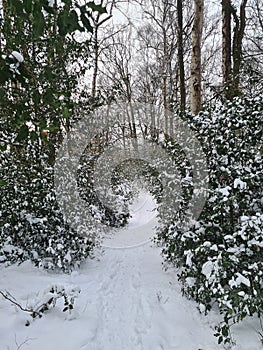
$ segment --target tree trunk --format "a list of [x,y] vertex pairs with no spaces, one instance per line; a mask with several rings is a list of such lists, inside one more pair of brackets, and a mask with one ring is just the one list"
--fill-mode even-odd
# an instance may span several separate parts
[[233,97],[238,95],[239,93],[240,69],[242,57],[242,41],[243,39],[246,22],[246,17],[245,10],[247,2],[247,0],[242,0],[240,7],[240,20],[236,14],[235,10],[233,10],[233,12],[235,23],[234,31],[233,44],[233,76],[232,91],[232,95]]
[[99,54],[98,39],[98,25],[96,25],[94,29],[94,68],[92,80],[92,89],[91,93],[93,101],[92,103],[96,102],[95,101],[97,86],[98,65]]
[[190,109],[193,114],[198,114],[201,108],[201,99],[202,95],[201,90],[201,41],[203,25],[203,20],[204,0],[194,0],[194,21],[192,31],[192,45],[190,75]]
[[185,78],[184,64],[183,43],[183,17],[182,4],[182,0],[177,0],[177,10],[178,30],[178,58],[179,66],[180,86],[180,108],[183,112],[185,109],[186,99]]
[[168,106],[167,99],[167,66],[168,62],[167,41],[167,37],[165,27],[162,28],[163,34],[163,53],[162,72],[162,95],[163,99],[164,117],[164,131],[167,136],[168,133],[168,123],[167,110]]
[[222,66],[223,84],[225,96],[229,99],[231,95],[230,84],[231,86],[231,1],[229,0],[222,0]]

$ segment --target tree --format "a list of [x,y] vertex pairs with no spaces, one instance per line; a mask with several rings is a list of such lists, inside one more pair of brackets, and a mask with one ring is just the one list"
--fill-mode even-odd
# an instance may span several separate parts
[[[99,84],[99,88],[106,98],[106,102],[110,102],[117,99],[129,104],[131,103],[134,96],[133,81],[133,73],[132,69],[133,63],[132,59],[134,54],[133,39],[133,29],[126,26],[122,26],[119,28],[113,28],[109,29],[101,47],[101,61],[100,76],[98,80]],[[134,116],[131,108],[127,114],[131,138],[132,137],[136,138],[136,129]]]
[[192,31],[192,53],[191,58],[190,89],[190,108],[192,113],[196,114],[200,111],[201,107],[202,92],[201,87],[201,44],[203,24],[204,0],[194,0],[194,21]]
[[[263,91],[261,83],[258,96],[248,94],[223,103],[219,101],[203,111],[194,119],[191,113],[186,113],[184,117],[199,139],[206,157],[209,174],[208,198],[200,216],[185,229],[183,224],[186,213],[183,206],[188,206],[187,197],[182,200],[179,207],[173,214],[174,220],[166,212],[167,224],[161,223],[158,229],[158,241],[163,245],[163,252],[166,262],[179,267],[179,279],[183,285],[183,292],[196,300],[201,310],[209,311],[216,302],[222,315],[222,322],[215,328],[219,343],[227,343],[232,341],[230,331],[232,325],[242,321],[245,317],[254,315],[260,317],[263,311],[262,295],[263,291],[263,276],[261,272],[263,268],[262,236],[263,222],[263,208],[262,204],[263,188],[262,184],[263,164],[262,154],[260,147],[263,134],[262,125],[262,117],[263,107],[261,95]],[[176,146],[171,146],[170,151],[176,150]]]
[[[1,166],[0,171],[1,186],[0,241],[0,251],[1,261],[19,261],[30,258],[38,265],[44,265],[49,268],[63,268],[67,270],[89,255],[95,242],[89,237],[80,237],[65,221],[56,201],[53,185],[53,166],[55,159],[55,151],[59,146],[65,133],[69,130],[76,117],[74,113],[77,106],[75,99],[78,89],[79,74],[83,71],[79,63],[87,60],[87,51],[84,43],[79,43],[75,38],[77,31],[85,34],[87,40],[92,30],[88,18],[96,4],[89,2],[85,5],[79,6],[70,0],[63,2],[54,1],[53,6],[44,0],[34,1],[6,0],[3,4],[0,26],[1,37],[0,74],[0,130],[1,134],[0,155]],[[71,68],[79,64],[79,73]],[[103,10],[95,6],[95,10]]]
[[232,11],[235,23],[233,41],[233,47],[232,51],[233,59],[233,73],[232,92],[232,96],[236,96],[239,94],[240,72],[241,63],[243,58],[242,55],[242,42],[243,40],[246,23],[246,15],[245,11],[246,11],[247,0],[242,0],[240,6],[240,16],[238,17],[236,13],[235,9],[232,8]]
[[186,104],[186,98],[185,77],[184,60],[183,39],[183,11],[182,0],[177,0],[177,11],[178,31],[178,60],[179,66],[180,86],[180,109],[184,111]]
[[[115,1],[114,0],[110,2],[102,0],[101,0],[99,4],[99,5],[102,10],[98,11],[97,12],[94,16],[91,16],[93,28],[93,34],[91,39],[91,43],[93,47],[93,53],[92,51],[93,59],[93,71],[92,82],[91,95],[93,100],[95,101],[96,97],[97,89],[97,82],[99,66],[99,59],[101,48],[101,42],[104,41],[99,38],[99,31],[100,29],[104,24],[106,22],[112,17],[112,12]],[[106,8],[107,4],[109,8],[109,15],[107,12]]]
[[229,0],[223,0],[222,3],[222,68],[223,84],[225,92],[226,97],[230,99],[230,91],[231,67],[231,1]]
[[[246,10],[247,0],[242,0],[240,6],[240,13],[238,17],[236,8],[232,4],[231,0],[223,0],[222,3],[222,62],[223,80],[223,84],[225,92],[225,96],[229,99],[231,99],[239,94],[240,82],[240,70],[243,57],[242,56],[242,46],[246,23]],[[231,31],[232,15],[235,23],[233,30],[233,39]]]

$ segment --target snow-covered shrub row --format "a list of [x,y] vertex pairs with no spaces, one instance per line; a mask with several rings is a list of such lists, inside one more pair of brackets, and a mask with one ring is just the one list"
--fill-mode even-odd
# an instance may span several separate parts
[[75,1],[68,0],[55,6],[45,0],[33,1],[21,1],[10,1],[1,14],[0,27],[2,44],[0,58],[0,196],[1,200],[0,215],[0,261],[8,263],[30,259],[37,265],[68,270],[90,255],[94,244],[93,240],[79,235],[64,221],[55,198],[53,187],[53,169],[56,153],[65,135],[70,129],[73,123],[90,109],[90,103],[85,102],[80,106],[76,104],[79,94],[79,80],[86,69],[86,63],[90,57],[87,42],[78,42],[75,37],[76,31],[81,31],[87,41],[92,32],[92,28],[86,16],[90,16],[94,10],[105,13],[105,9],[91,2],[76,9]]
[[0,224],[0,262],[19,262],[30,259],[38,266],[42,266],[49,269],[59,268],[68,271],[89,255],[94,245],[94,241],[85,237],[80,236],[65,222],[58,206],[53,188],[53,169],[47,165],[43,159],[37,159],[34,148],[29,147],[24,149],[23,153],[19,152],[19,157],[10,152],[0,152],[1,165],[0,176],[7,184],[0,187],[1,195]]
[[[80,163],[78,169],[78,180],[79,192],[82,199],[84,199],[87,204],[87,209],[95,219],[107,226],[115,227],[119,227],[124,226],[127,222],[129,215],[127,211],[122,210],[118,211],[117,208],[119,203],[115,203],[115,208],[110,208],[103,204],[94,188],[94,179],[93,175],[94,167],[103,150],[109,143],[104,141],[99,140],[99,145],[98,150],[94,145],[90,145],[85,151],[80,159]],[[125,195],[123,191],[119,191],[118,195],[119,201],[124,203],[126,202]]]
[[163,244],[163,252],[166,262],[175,264],[180,267],[179,278],[182,282],[183,293],[193,298],[199,303],[200,311],[207,312],[215,302],[219,305],[220,310],[224,316],[223,321],[217,328],[216,334],[220,343],[230,341],[229,326],[247,316],[256,314],[260,316],[263,311],[263,163],[262,139],[263,135],[263,106],[262,95],[252,97],[237,98],[233,101],[211,107],[196,116],[188,115],[184,116],[202,144],[203,149],[206,154],[210,177],[207,202],[198,220],[193,221],[191,228],[185,232],[180,229],[180,217],[182,213],[175,213],[173,222],[160,229],[157,240]]

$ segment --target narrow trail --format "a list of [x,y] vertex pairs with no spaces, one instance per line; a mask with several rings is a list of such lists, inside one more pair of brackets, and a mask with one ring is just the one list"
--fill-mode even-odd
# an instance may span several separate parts
[[89,304],[91,308],[90,311],[95,309],[98,316],[92,326],[92,332],[80,349],[84,350],[153,350],[176,350],[207,350],[220,349],[213,335],[213,331],[205,318],[199,314],[194,303],[187,300],[181,296],[180,287],[173,271],[165,272],[162,268],[160,250],[148,244],[139,247],[126,249],[106,249],[104,253],[93,272],[96,270],[94,285],[96,288],[90,296]]
[[[92,326],[89,338],[81,349],[86,350],[169,350],[208,350],[219,349],[213,336],[213,331],[205,318],[200,315],[196,308],[196,304],[187,300],[181,296],[180,287],[176,277],[176,271],[165,272],[162,266],[161,250],[150,243],[149,238],[154,236],[156,222],[156,204],[150,194],[142,193],[130,209],[132,216],[128,225],[109,238],[104,241],[105,249],[99,261],[95,262],[92,272],[94,280],[86,291],[90,296],[88,303],[93,311],[98,315]],[[87,277],[92,278],[90,268]],[[88,293],[93,289],[92,296]],[[142,243],[147,239],[148,243]]]

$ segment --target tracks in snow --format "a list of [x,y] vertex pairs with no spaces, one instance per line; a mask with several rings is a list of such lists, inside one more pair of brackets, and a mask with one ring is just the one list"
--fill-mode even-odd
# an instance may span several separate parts
[[105,343],[108,343],[107,350],[114,350],[118,349],[127,350],[134,349],[143,350],[142,336],[147,333],[150,327],[151,313],[151,306],[146,298],[142,288],[142,276],[141,272],[142,268],[142,256],[136,254],[131,254],[131,250],[121,250],[107,250],[105,254],[103,263],[105,270],[100,272],[97,277],[97,283],[98,288],[95,294],[96,300],[93,300],[97,306],[97,312],[99,317],[97,318],[96,337],[89,343],[87,348],[92,350],[105,349]]
[[[94,288],[92,293],[89,297],[89,306],[86,312],[91,312],[92,326],[88,331],[89,335],[82,345],[81,350],[175,350],[191,350],[206,349],[213,350],[218,349],[212,330],[206,320],[202,319],[195,308],[195,304],[182,298],[180,291],[180,286],[177,281],[175,272],[164,272],[161,265],[160,250],[146,245],[131,249],[106,249],[100,261],[96,262],[98,270],[93,275],[95,279],[86,294],[91,292],[90,288]],[[192,343],[191,347],[185,347],[184,343]],[[211,340],[207,348],[207,338]]]

